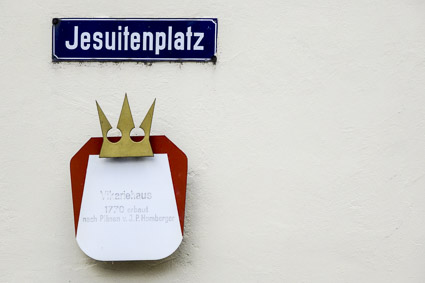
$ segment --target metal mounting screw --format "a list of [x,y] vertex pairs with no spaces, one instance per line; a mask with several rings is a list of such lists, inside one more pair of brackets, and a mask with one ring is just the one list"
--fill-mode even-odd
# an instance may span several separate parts
[[216,64],[217,60],[217,58],[215,55],[211,57],[211,59],[212,63]]
[[57,18],[53,18],[52,23],[54,25],[58,24],[59,23],[59,19]]

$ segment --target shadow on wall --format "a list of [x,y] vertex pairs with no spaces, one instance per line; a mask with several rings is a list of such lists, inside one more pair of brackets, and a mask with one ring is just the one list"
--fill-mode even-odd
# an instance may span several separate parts
[[177,263],[187,259],[186,255],[190,254],[186,252],[187,246],[184,239],[180,246],[173,254],[166,258],[160,260],[152,261],[126,261],[110,262],[98,261],[87,257],[87,264],[98,270],[100,272],[104,273],[108,271],[116,271],[120,272],[122,271],[130,274],[135,273],[162,273],[171,271],[179,266]]

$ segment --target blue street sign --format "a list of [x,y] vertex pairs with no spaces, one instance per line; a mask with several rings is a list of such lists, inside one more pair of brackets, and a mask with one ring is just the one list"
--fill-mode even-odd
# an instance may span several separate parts
[[217,32],[218,26],[217,19],[210,18],[194,19],[119,19],[87,18],[65,18],[61,19],[53,19],[53,28],[52,53],[53,61],[215,61],[217,42]]

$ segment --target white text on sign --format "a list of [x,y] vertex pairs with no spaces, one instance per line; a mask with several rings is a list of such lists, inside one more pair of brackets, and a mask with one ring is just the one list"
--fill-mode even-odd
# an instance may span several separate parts
[[201,44],[205,34],[201,32],[192,32],[192,27],[187,27],[186,33],[180,32],[173,32],[172,26],[168,26],[168,32],[130,32],[128,26],[123,27],[118,25],[118,31],[110,31],[101,32],[97,31],[92,34],[88,32],[83,32],[79,33],[79,27],[74,25],[74,36],[73,40],[67,40],[65,43],[66,49],[73,50],[79,47],[83,50],[88,50],[92,48],[95,50],[125,50],[123,51],[131,50],[136,51],[141,49],[144,51],[155,51],[156,55],[160,54],[160,51],[165,50],[204,50],[204,46]]

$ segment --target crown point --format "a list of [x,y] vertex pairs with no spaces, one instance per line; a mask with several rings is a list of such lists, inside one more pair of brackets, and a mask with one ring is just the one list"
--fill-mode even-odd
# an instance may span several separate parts
[[128,99],[126,94],[125,96],[120,116],[118,123],[117,128],[121,130],[122,134],[127,134],[129,135],[131,130],[135,127],[134,123],[129,104]]
[[101,108],[97,101],[96,102],[98,113],[100,123],[103,137],[106,137],[107,133],[112,127],[109,122]]
[[157,98],[155,98],[143,121],[140,126],[144,131],[145,133],[145,137],[149,138],[150,136],[151,127],[152,123],[154,110],[156,99]]

